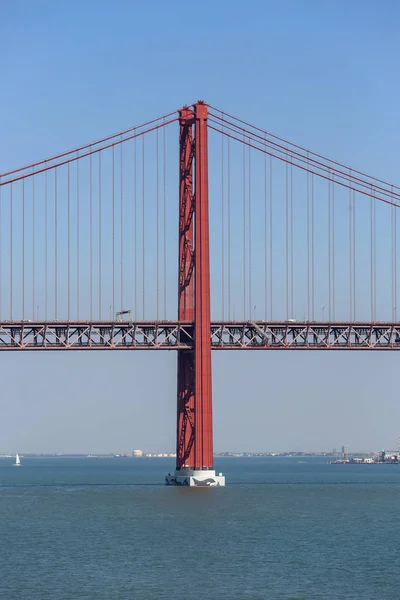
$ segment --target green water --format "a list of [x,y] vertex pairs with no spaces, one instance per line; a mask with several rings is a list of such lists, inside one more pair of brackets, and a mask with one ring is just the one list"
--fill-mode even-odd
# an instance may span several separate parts
[[325,465],[322,459],[307,459],[301,463],[296,459],[220,459],[215,466],[227,476],[227,488],[211,489],[175,488],[162,485],[164,474],[174,468],[170,459],[24,459],[21,468],[13,468],[11,459],[0,459],[0,600],[73,599],[101,600],[216,599],[267,599],[398,600],[400,596],[400,561],[398,543],[400,528],[400,467],[388,465]]

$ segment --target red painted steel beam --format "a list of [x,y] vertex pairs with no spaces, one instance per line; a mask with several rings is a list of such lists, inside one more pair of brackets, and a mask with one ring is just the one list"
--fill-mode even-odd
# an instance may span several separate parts
[[[185,107],[180,112],[180,174],[179,197],[179,268],[178,313],[180,321],[194,321],[194,349],[178,351],[177,404],[177,450],[176,469],[213,470],[212,394],[210,321],[210,280],[208,190],[208,147],[207,124],[208,109],[204,103],[200,102],[195,105],[193,110]],[[193,183],[193,164],[195,169]]]
[[[194,239],[193,230],[194,204],[193,173],[194,151],[193,129],[194,123],[194,114],[192,109],[185,107],[180,112],[180,136],[179,140],[180,150],[179,175],[179,255],[178,272],[179,276],[178,293],[178,320],[194,322],[194,250],[193,243]],[[176,470],[186,467],[194,468],[194,447],[195,433],[194,414],[195,410],[194,349],[178,351],[177,370],[177,422],[176,445]]]
[[195,112],[195,254],[196,258],[195,267],[195,439],[194,448],[196,469],[213,469],[212,401],[211,352],[210,327],[210,269],[209,246],[208,170],[208,133],[207,126],[208,108],[204,103],[200,102],[194,106]]
[[194,199],[193,180],[194,143],[192,130],[194,121],[193,110],[184,107],[180,112],[180,128],[179,203],[179,279],[178,302],[178,320],[192,322],[194,318],[194,284],[193,275],[194,263],[193,230]]

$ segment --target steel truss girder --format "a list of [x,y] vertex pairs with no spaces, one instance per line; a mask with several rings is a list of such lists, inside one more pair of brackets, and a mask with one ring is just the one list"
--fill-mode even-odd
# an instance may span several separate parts
[[[144,350],[175,349],[186,349],[192,346],[193,336],[191,324],[180,324],[176,322],[137,322],[133,323],[123,322],[64,322],[59,321],[46,323],[26,322],[0,323],[0,350],[115,350],[140,349]],[[183,338],[184,343],[180,342]]]
[[365,322],[351,323],[277,322],[211,323],[211,344],[213,349],[249,349],[282,350],[286,349],[299,350],[348,350],[352,349],[363,350],[400,350],[400,323],[371,323]]
[[[75,321],[33,322],[15,321],[11,322],[0,322],[0,350],[177,350],[185,350],[192,349],[194,345],[193,323],[173,321],[119,322],[102,321],[90,322]],[[212,322],[210,332],[212,349],[217,350],[377,350],[400,350],[400,323],[382,322],[378,323],[360,322],[356,323],[262,322]]]

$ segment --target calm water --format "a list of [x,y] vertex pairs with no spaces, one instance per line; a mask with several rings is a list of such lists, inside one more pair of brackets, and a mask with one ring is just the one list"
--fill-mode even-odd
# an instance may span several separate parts
[[0,600],[73,599],[102,600],[124,599],[145,600],[172,599],[220,600],[251,599],[399,600],[400,596],[400,510],[400,466],[345,466],[324,464],[323,459],[306,459],[302,463],[295,459],[220,459],[215,466],[227,476],[228,487],[218,489],[167,488],[162,483],[165,472],[174,468],[171,459],[24,459],[21,469],[13,468],[11,459],[0,459]]

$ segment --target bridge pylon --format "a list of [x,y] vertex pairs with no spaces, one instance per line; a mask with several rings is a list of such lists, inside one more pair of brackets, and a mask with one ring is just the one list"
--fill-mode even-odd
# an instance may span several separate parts
[[199,102],[192,107],[183,107],[180,112],[179,207],[178,319],[193,324],[183,335],[191,337],[192,349],[178,351],[177,384],[176,472],[166,476],[166,485],[207,486],[225,486],[225,477],[215,473],[213,457],[211,341],[210,336],[210,271],[209,238],[208,175],[208,138],[207,129],[208,107],[204,102]]

